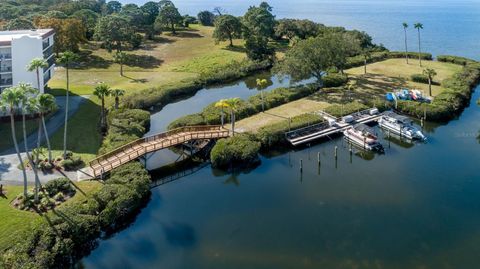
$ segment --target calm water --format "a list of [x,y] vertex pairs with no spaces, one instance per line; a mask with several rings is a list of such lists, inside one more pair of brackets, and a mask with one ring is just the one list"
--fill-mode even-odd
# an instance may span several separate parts
[[[297,18],[308,19],[328,25],[345,27],[351,29],[364,30],[373,36],[376,42],[382,43],[392,50],[403,50],[403,28],[400,24],[405,21],[411,25],[416,22],[422,22],[424,26],[423,37],[424,51],[429,51],[435,55],[444,54],[460,54],[464,56],[479,59],[480,55],[480,48],[477,35],[480,31],[480,0],[301,0],[297,1],[287,0],[269,0],[270,5],[274,8],[274,14],[279,18]],[[258,5],[262,0],[233,0],[229,1],[219,0],[174,0],[181,13],[195,15],[202,10],[211,10],[215,7],[221,7],[229,13],[235,15],[243,15],[250,5]],[[410,49],[417,49],[417,39],[415,30],[411,27],[409,31]],[[147,0],[132,0],[139,4],[143,4]],[[122,0],[122,2],[133,2],[130,0]]]
[[[101,242],[98,248],[81,263],[86,268],[223,268],[449,268],[464,269],[477,268],[480,261],[480,180],[479,172],[480,146],[477,136],[480,129],[480,108],[472,101],[472,105],[464,111],[460,118],[445,125],[428,125],[425,131],[429,138],[427,144],[410,144],[396,140],[383,142],[387,152],[383,155],[367,155],[356,152],[351,157],[342,138],[305,148],[283,152],[272,152],[262,157],[261,165],[249,171],[240,171],[227,174],[207,166],[190,175],[153,189],[151,201],[130,227],[111,238]],[[329,24],[352,26],[357,25],[375,35],[376,39],[395,49],[396,40],[402,37],[395,26],[404,20],[411,21],[421,20],[426,25],[425,34],[428,50],[437,53],[452,53],[478,58],[477,33],[480,3],[472,1],[427,1],[420,3],[409,1],[302,1],[293,7],[282,0],[270,1],[279,16],[310,18]],[[248,88],[249,83],[241,83],[226,87],[200,91],[194,98],[170,105],[152,116],[152,132],[163,130],[170,121],[182,115],[197,112],[205,105],[221,98],[236,96],[246,97],[257,92]],[[205,5],[223,6],[233,14],[240,14],[250,1],[211,1],[175,1],[180,8],[193,14]],[[172,157],[166,153],[162,153],[148,165],[154,168]],[[339,157],[336,162],[333,155],[335,145],[339,147]],[[321,152],[321,166],[317,166],[317,152]],[[299,170],[300,158],[304,164],[303,174]],[[480,98],[480,90],[476,91],[473,100]],[[275,79],[275,87],[281,84]]]

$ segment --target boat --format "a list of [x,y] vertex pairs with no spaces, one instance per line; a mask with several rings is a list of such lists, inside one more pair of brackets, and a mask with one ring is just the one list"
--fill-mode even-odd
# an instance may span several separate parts
[[383,152],[384,150],[382,145],[378,141],[378,139],[375,133],[371,128],[364,124],[357,124],[357,125],[350,127],[343,132],[344,135],[347,140],[356,146],[357,146],[366,150],[373,151]]
[[401,137],[413,140],[426,140],[426,136],[418,129],[414,126],[412,121],[409,117],[401,116],[392,112],[387,112],[382,115],[378,122],[380,127],[383,129]]

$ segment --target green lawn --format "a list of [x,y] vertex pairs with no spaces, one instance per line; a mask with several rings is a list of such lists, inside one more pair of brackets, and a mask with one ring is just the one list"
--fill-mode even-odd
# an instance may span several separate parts
[[[200,73],[216,66],[229,63],[233,60],[241,60],[245,58],[242,40],[234,40],[236,47],[229,49],[225,43],[216,44],[212,37],[213,27],[193,25],[188,30],[182,31],[175,36],[165,34],[157,37],[156,41],[148,41],[138,50],[127,52],[131,58],[131,62],[124,67],[124,77],[119,74],[120,66],[113,62],[112,54],[93,43],[84,46],[82,53],[82,62],[80,67],[71,71],[71,90],[77,94],[91,94],[96,84],[103,81],[115,88],[120,88],[129,91],[133,91],[146,88],[173,85],[183,80],[194,79]],[[65,88],[65,71],[59,67],[48,86],[53,89],[50,93],[64,95],[62,88]]]
[[[19,186],[4,186],[4,190],[7,192],[6,197],[0,197],[0,252],[1,252],[10,247],[16,242],[21,239],[21,236],[29,230],[34,225],[44,221],[43,217],[36,213],[18,210],[11,206],[11,203],[17,195],[23,192],[23,187]],[[98,189],[101,185],[100,183],[91,181],[93,182],[80,182],[74,184],[82,191],[77,191],[76,195],[70,200],[66,202],[69,203],[77,201],[81,201],[85,199],[84,193],[87,195]]]

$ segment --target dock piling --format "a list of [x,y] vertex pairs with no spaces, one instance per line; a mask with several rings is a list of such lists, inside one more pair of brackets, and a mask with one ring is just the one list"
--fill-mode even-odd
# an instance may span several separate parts
[[304,160],[300,159],[300,172],[303,172],[303,161]]
[[339,147],[335,146],[334,153],[335,159],[337,159],[338,155],[338,148]]

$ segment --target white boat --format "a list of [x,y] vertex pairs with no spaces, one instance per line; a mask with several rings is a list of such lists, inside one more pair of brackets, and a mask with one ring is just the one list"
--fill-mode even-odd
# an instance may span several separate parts
[[366,150],[383,152],[383,146],[379,143],[374,131],[369,127],[364,124],[358,124],[354,126],[347,129],[343,133],[346,139],[353,144],[361,148]]
[[379,120],[379,126],[383,129],[389,131],[394,134],[398,135],[401,137],[413,140],[426,140],[426,136],[418,129],[414,126],[412,121],[410,118],[396,114],[392,112],[383,114],[383,115]]

